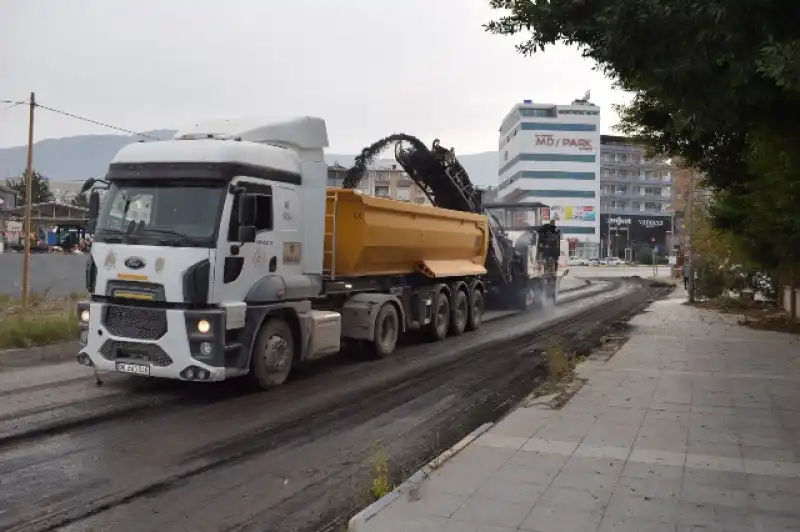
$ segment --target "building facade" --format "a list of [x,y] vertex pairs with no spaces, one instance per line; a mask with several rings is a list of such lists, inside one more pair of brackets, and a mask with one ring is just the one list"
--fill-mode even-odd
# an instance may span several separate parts
[[596,255],[600,239],[599,222],[600,200],[600,108],[589,101],[587,96],[568,105],[540,104],[527,100],[514,106],[501,123],[499,145],[499,180],[497,201],[510,202],[514,201],[539,202],[550,206],[549,212],[543,213],[543,219],[555,219],[565,237],[578,239],[581,243],[577,255]]
[[[358,188],[362,193],[378,197],[411,202],[418,204],[431,204],[424,194],[409,177],[407,173],[398,164],[379,164],[369,167]],[[328,167],[327,187],[342,187],[346,175],[349,168],[337,164]]]
[[635,260],[636,251],[643,246],[657,246],[659,255],[667,255],[672,244],[672,199],[672,168],[668,160],[648,158],[643,147],[622,136],[602,135],[600,146],[600,210],[601,214],[600,235],[602,243],[600,256],[613,256]]

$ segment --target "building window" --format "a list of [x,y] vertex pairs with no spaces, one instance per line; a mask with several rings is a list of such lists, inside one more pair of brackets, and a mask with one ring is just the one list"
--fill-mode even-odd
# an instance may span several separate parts
[[406,187],[401,187],[397,189],[397,199],[403,201],[409,201],[410,199],[410,188]]
[[386,198],[390,197],[390,188],[389,186],[381,185],[376,185],[375,188],[375,196],[380,197]]

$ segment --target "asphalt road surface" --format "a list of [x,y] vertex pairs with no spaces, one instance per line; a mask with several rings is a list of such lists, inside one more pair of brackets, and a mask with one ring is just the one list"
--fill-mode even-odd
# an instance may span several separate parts
[[[47,293],[47,297],[63,297],[75,293],[85,293],[85,273],[86,255],[73,255],[50,253],[32,253],[30,267],[30,286],[32,291],[38,293]],[[21,293],[24,253],[0,252],[0,294],[19,297]]]
[[481,424],[496,419],[537,386],[543,376],[541,351],[554,339],[570,345],[585,344],[659,294],[647,281],[623,280],[599,282],[561,297],[557,307],[504,317],[484,324],[480,334],[469,334],[440,343],[407,345],[387,360],[354,363],[342,355],[307,368],[286,385],[266,393],[246,393],[238,381],[203,385],[112,375],[101,388],[77,366],[51,366],[54,376],[48,377],[46,367],[0,374],[0,531],[226,531],[315,532],[340,530],[347,518],[368,503],[373,462],[387,461],[395,479],[405,476]]
[[[87,256],[51,253],[33,253],[31,257],[30,282],[32,291],[38,293],[47,293],[47,297],[60,297],[85,293],[85,267]],[[0,295],[19,297],[21,293],[23,262],[23,253],[11,253],[7,251],[0,254]],[[608,277],[626,275],[648,275],[646,269],[640,271],[625,267],[611,268],[570,267],[570,274],[563,284],[567,288],[575,287],[574,278]],[[652,268],[648,274],[652,276]]]

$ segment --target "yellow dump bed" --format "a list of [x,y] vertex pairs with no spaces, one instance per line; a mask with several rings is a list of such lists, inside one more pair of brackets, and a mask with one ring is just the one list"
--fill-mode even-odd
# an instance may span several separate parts
[[410,274],[417,271],[431,277],[486,274],[485,263],[489,240],[488,221],[486,216],[364,195],[348,189],[328,189],[326,207],[324,273],[331,278]]

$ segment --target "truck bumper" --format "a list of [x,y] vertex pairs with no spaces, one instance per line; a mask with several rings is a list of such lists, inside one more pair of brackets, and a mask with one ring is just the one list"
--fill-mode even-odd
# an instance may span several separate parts
[[225,310],[219,309],[190,310],[184,309],[171,309],[97,302],[82,302],[77,305],[82,348],[78,356],[78,362],[88,366],[93,366],[99,371],[119,372],[147,376],[193,381],[220,381],[235,375],[241,375],[241,371],[226,370],[225,363],[226,344]]

